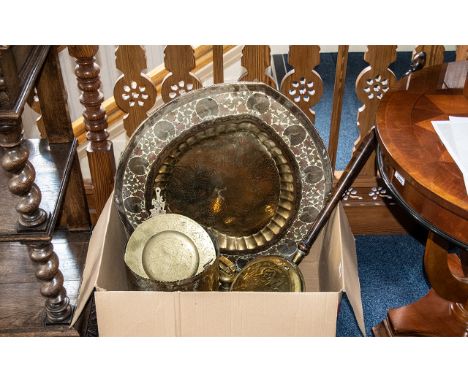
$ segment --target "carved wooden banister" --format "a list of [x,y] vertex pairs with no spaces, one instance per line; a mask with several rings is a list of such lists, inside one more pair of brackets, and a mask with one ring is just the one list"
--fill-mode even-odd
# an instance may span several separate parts
[[314,69],[320,62],[320,46],[316,45],[311,46],[297,45],[291,45],[289,48],[288,62],[294,68],[286,74],[281,84],[281,92],[285,95],[299,106],[306,114],[313,123],[315,122],[315,113],[311,107],[318,103],[323,93],[323,82],[320,76]]
[[98,50],[98,46],[82,45],[84,46],[68,46],[69,54],[76,59],[75,73],[77,78],[78,87],[82,92],[80,100],[85,109],[83,115],[87,132],[86,135],[88,141],[87,150],[87,156],[96,199],[96,211],[98,217],[113,189],[115,170],[115,163],[112,142],[108,139],[107,124],[107,120],[105,112],[101,106],[103,101],[103,96],[100,90],[101,81],[99,76],[100,68],[96,63],[95,57]]
[[116,50],[116,67],[123,73],[117,81],[114,87],[114,99],[119,108],[126,113],[123,120],[124,127],[128,136],[131,136],[135,130],[143,120],[147,118],[147,112],[155,105],[157,95],[155,86],[143,71],[147,68],[147,63],[144,47],[137,45],[120,45]]
[[271,65],[271,55],[270,46],[266,45],[245,45],[242,51],[241,65],[245,68],[245,72],[239,79],[239,81],[259,81],[265,83],[273,88],[277,89],[277,85],[274,79],[267,74],[267,70],[269,70]]
[[[363,105],[358,109],[358,125],[360,132],[360,136],[356,142],[356,145],[367,133],[371,127],[375,125],[375,121],[377,109],[381,100],[388,91],[396,79],[395,74],[387,67],[396,60],[396,45],[381,46],[375,45],[369,45],[364,55],[364,60],[370,65],[361,71],[356,80],[356,94]],[[370,178],[375,178],[376,174],[375,155],[372,155],[361,172],[360,177],[366,176]]]
[[168,102],[180,95],[196,89],[200,89],[203,85],[200,81],[192,72],[196,65],[194,54],[194,49],[189,45],[167,45],[164,51],[164,62],[166,69],[170,72],[164,79],[161,88],[161,94],[164,102]]
[[223,49],[223,45],[213,45],[213,82],[214,84],[223,83],[224,81],[224,70]]

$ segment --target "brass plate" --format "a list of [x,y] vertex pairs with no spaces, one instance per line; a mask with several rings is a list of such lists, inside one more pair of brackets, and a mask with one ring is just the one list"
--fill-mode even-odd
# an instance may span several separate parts
[[184,216],[175,214],[161,214],[147,220],[137,227],[131,236],[127,244],[124,260],[131,271],[143,278],[164,282],[173,282],[187,279],[200,273],[216,260],[216,251],[212,241],[208,234],[198,223]]
[[191,238],[180,232],[167,230],[153,235],[146,243],[142,252],[142,262],[143,268],[150,279],[167,282],[180,280],[194,276],[197,273],[199,264],[199,254],[195,244]]
[[332,173],[326,150],[318,134],[304,113],[288,99],[267,85],[258,83],[238,83],[217,85],[184,94],[157,110],[135,132],[121,158],[116,175],[115,200],[121,219],[129,233],[148,218],[153,205],[155,187],[161,187],[167,210],[189,216],[212,231],[218,240],[221,252],[242,261],[261,255],[280,254],[286,256],[294,252],[297,242],[305,236],[325,202],[332,186]]
[[279,292],[301,292],[305,290],[302,274],[296,266],[284,258],[279,256],[267,256],[260,257],[248,263],[234,279],[231,288],[232,291],[256,291]]
[[[300,183],[296,178],[297,166],[289,149],[274,131],[257,118],[245,116],[236,118],[216,119],[197,126],[173,140],[160,154],[154,166],[155,177],[149,175],[146,190],[153,190],[158,186],[166,197],[166,208],[171,212],[185,215],[210,228],[217,238],[221,252],[225,253],[254,252],[266,247],[278,239],[287,228],[298,209],[300,196]],[[156,196],[152,193],[145,199],[151,201]]]

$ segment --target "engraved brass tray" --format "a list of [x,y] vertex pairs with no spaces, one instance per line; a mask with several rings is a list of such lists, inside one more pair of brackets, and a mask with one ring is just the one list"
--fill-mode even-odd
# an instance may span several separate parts
[[288,99],[267,85],[259,83],[238,83],[218,85],[190,92],[161,107],[137,128],[122,156],[117,170],[115,199],[121,219],[129,233],[149,217],[154,204],[156,187],[161,188],[168,212],[188,216],[214,233],[222,253],[240,259],[247,259],[260,255],[280,254],[288,257],[295,251],[297,242],[306,234],[324,204],[332,186],[332,172],[324,145],[315,129],[303,112]]

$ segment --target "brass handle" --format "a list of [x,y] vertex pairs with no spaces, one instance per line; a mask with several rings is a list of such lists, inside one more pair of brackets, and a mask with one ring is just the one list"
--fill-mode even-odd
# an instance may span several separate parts
[[234,279],[237,274],[237,269],[234,263],[224,256],[219,256],[219,271],[220,291],[229,291],[232,283]]

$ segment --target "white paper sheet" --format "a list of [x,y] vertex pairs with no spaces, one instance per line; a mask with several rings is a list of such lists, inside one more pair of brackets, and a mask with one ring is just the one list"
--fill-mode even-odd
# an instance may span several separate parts
[[432,124],[439,137],[456,164],[460,169],[463,175],[466,191],[468,195],[468,117],[460,117],[450,116],[448,121],[432,121]]

